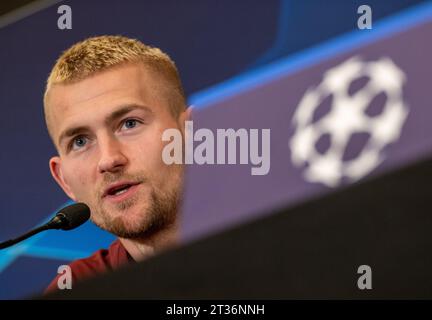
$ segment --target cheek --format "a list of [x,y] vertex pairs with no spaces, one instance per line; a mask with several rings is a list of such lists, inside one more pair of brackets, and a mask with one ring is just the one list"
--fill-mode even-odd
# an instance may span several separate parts
[[81,161],[79,162],[74,162],[68,163],[67,169],[63,171],[65,171],[65,177],[70,187],[72,192],[79,198],[83,199],[89,191],[88,189],[91,184],[89,180],[92,175],[89,171],[89,165],[84,165],[85,161]]
[[162,141],[162,134],[164,130],[158,128],[157,130],[142,137],[138,143],[134,145],[130,151],[133,152],[133,158],[129,159],[131,160],[132,172],[143,171],[152,181],[153,185],[163,189],[166,184],[172,184],[171,180],[175,177],[177,171],[176,166],[168,165],[163,162],[162,155],[163,148],[170,142]]
[[139,144],[134,150],[134,157],[133,161],[139,166],[146,171],[152,171],[156,169],[160,169],[164,164],[162,158],[162,148],[163,150],[162,141],[154,139],[149,140]]
[[153,168],[166,166],[163,161],[162,154],[163,148],[170,142],[162,141],[162,135],[164,131],[159,127],[157,127],[142,138],[136,148],[138,151],[138,153],[134,155],[138,158],[141,163]]

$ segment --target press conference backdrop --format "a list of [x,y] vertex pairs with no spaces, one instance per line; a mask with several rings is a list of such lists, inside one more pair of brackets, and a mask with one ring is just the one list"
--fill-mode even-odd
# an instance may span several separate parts
[[[254,217],[268,209],[321,194],[426,156],[432,145],[426,121],[432,116],[427,109],[427,86],[430,69],[432,5],[429,1],[368,1],[373,11],[373,29],[357,30],[357,8],[364,3],[360,1],[327,1],[324,7],[320,1],[206,1],[192,0],[183,2],[173,1],[66,1],[72,10],[72,30],[57,29],[58,7],[64,2],[42,1],[34,13],[13,22],[1,23],[0,78],[1,132],[4,139],[0,160],[3,169],[2,198],[0,202],[0,239],[9,239],[45,221],[69,201],[49,175],[48,158],[56,153],[44,128],[42,98],[46,77],[58,54],[74,43],[90,36],[105,34],[122,34],[162,48],[175,60],[182,76],[186,93],[196,111],[194,120],[199,126],[213,128],[272,128],[270,175],[260,177],[246,175],[247,166],[190,166],[182,227],[182,239],[186,242]],[[58,266],[74,259],[86,257],[99,248],[107,247],[114,238],[87,222],[82,228],[68,232],[49,231],[0,253],[0,299],[20,298],[43,290],[56,274]],[[356,164],[355,160],[362,155],[358,150],[347,156],[329,152],[332,143],[324,141],[332,136],[345,136],[340,132],[326,132],[318,123],[317,118],[324,119],[329,111],[351,86],[358,74],[370,80],[365,99],[369,98],[383,109],[378,111],[372,106],[370,116],[385,119],[374,126],[368,126],[367,137],[359,136],[354,148],[370,151]],[[324,171],[313,165],[326,160],[326,153],[332,156],[332,169]],[[313,144],[319,140],[317,153],[296,146]],[[391,79],[380,79],[382,72],[394,75]],[[375,127],[385,126],[384,134]],[[374,98],[383,92],[385,96]]]

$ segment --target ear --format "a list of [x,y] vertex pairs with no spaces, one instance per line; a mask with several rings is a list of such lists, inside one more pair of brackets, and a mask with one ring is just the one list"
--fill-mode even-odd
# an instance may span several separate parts
[[183,135],[184,133],[185,125],[185,121],[189,121],[192,120],[192,106],[189,106],[179,115],[178,120],[178,124],[182,133]]
[[76,201],[76,198],[66,181],[63,174],[61,164],[62,166],[61,159],[61,158],[57,156],[53,157],[49,160],[49,165],[51,173],[56,182],[58,183],[63,190],[72,200]]
[[188,106],[179,116],[179,123],[183,128],[185,121],[192,120],[192,106]]

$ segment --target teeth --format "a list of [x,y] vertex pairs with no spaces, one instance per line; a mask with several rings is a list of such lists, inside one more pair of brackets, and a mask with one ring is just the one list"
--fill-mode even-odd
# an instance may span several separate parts
[[122,189],[114,193],[114,195],[119,195],[126,192],[129,188],[130,187],[126,187],[128,188]]

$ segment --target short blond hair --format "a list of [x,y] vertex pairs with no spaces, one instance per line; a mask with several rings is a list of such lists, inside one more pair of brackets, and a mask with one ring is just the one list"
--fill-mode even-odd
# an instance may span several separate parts
[[171,112],[176,118],[185,108],[185,96],[179,74],[176,65],[169,56],[158,48],[149,46],[136,39],[133,39],[122,36],[105,35],[89,38],[77,43],[62,53],[56,62],[47,80],[44,98],[44,105],[45,117],[48,127],[47,109],[47,105],[46,101],[48,92],[53,85],[58,84],[65,84],[77,82],[97,73],[122,64],[142,62],[146,66],[152,69],[163,76],[168,82],[172,86],[169,99]]

